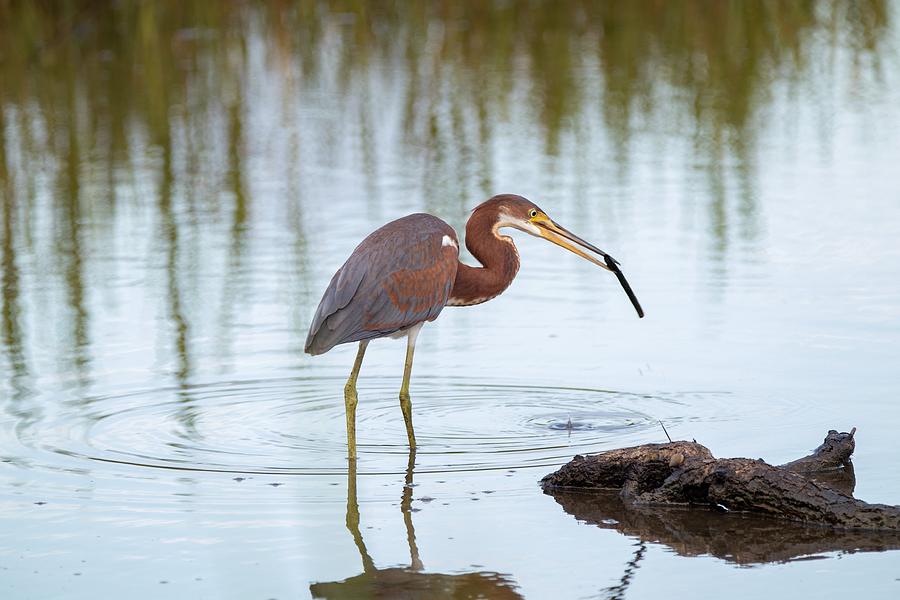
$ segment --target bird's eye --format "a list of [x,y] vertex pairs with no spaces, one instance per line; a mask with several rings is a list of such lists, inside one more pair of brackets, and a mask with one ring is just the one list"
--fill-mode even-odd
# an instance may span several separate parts
[[529,213],[529,215],[531,218],[535,218],[536,217],[538,213],[536,209],[531,209]]

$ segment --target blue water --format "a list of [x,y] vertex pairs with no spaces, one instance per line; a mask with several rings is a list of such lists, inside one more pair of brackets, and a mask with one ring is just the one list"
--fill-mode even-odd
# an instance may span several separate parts
[[[398,592],[475,589],[488,597],[789,597],[831,594],[894,597],[900,592],[900,553],[810,548],[817,560],[739,561],[673,544],[652,528],[641,535],[596,526],[569,514],[536,483],[575,454],[664,440],[660,419],[674,438],[697,439],[719,456],[752,456],[778,464],[804,455],[830,430],[857,427],[856,496],[871,502],[900,503],[896,472],[897,358],[900,348],[900,90],[896,4],[817,5],[808,16],[737,3],[696,18],[697,4],[611,9],[575,4],[557,13],[542,5],[515,13],[496,5],[484,16],[465,2],[452,10],[356,9],[305,3],[296,12],[255,5],[205,9],[163,4],[60,15],[0,7],[2,131],[2,322],[0,326],[0,591],[8,598],[260,598],[397,596]],[[500,191],[524,194],[560,223],[618,258],[648,315],[641,321],[610,274],[543,241],[514,232],[523,267],[509,291],[481,307],[449,308],[419,336],[411,393],[419,449],[411,469],[397,397],[406,345],[389,339],[370,344],[359,382],[357,473],[349,473],[345,456],[342,388],[356,351],[350,344],[313,359],[301,352],[309,321],[331,276],[362,238],[382,223],[412,212],[431,211],[462,231],[469,208]]]

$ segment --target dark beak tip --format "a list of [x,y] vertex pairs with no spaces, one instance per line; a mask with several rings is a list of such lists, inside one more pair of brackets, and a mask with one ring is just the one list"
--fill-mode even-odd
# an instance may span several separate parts
[[644,312],[639,302],[630,285],[626,279],[620,268],[618,268],[618,264],[612,257],[606,256],[606,262],[617,278],[640,318],[644,318]]
[[644,312],[632,289],[621,270],[619,261],[608,254],[575,236],[554,222],[550,221],[555,227],[563,232],[563,236],[588,249],[600,255],[603,259],[608,269],[616,276],[640,318],[644,318]]

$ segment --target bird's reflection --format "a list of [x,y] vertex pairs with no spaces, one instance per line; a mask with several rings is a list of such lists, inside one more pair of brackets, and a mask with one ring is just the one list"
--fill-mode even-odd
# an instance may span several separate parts
[[424,567],[419,554],[412,517],[412,498],[415,451],[410,451],[400,506],[406,529],[410,558],[409,566],[385,568],[377,568],[367,549],[360,530],[360,516],[357,498],[357,467],[355,459],[349,462],[346,525],[360,554],[363,572],[342,581],[313,583],[309,586],[313,598],[336,599],[385,599],[392,598],[440,600],[459,600],[472,598],[517,599],[523,598],[515,589],[515,584],[509,576],[493,572],[477,572],[454,574],[432,573],[423,572]]
[[651,543],[664,544],[681,556],[710,555],[734,564],[751,565],[774,562],[780,563],[804,559],[830,552],[872,552],[900,549],[900,532],[848,530],[837,531],[827,527],[806,526],[785,521],[738,514],[722,514],[696,508],[686,509],[625,505],[615,492],[583,492],[548,490],[565,511],[581,521],[636,538],[640,544]]

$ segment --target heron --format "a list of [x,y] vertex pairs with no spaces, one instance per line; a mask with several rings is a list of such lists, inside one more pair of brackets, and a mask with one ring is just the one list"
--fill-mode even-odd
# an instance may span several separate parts
[[501,194],[484,201],[472,211],[465,228],[465,245],[481,266],[472,266],[459,261],[460,247],[456,232],[449,224],[430,214],[416,213],[389,222],[366,237],[333,276],[314,314],[305,345],[305,352],[312,355],[323,354],[339,344],[359,342],[357,354],[344,391],[348,452],[351,459],[356,457],[356,433],[355,418],[358,399],[356,384],[368,343],[375,338],[407,336],[407,349],[399,398],[410,449],[416,448],[409,388],[416,340],[424,323],[434,321],[445,307],[473,306],[497,297],[511,284],[520,267],[519,255],[512,238],[500,231],[505,228],[512,228],[549,241],[615,274],[639,316],[645,316],[642,308],[614,258],[556,223],[536,204],[519,195]]

